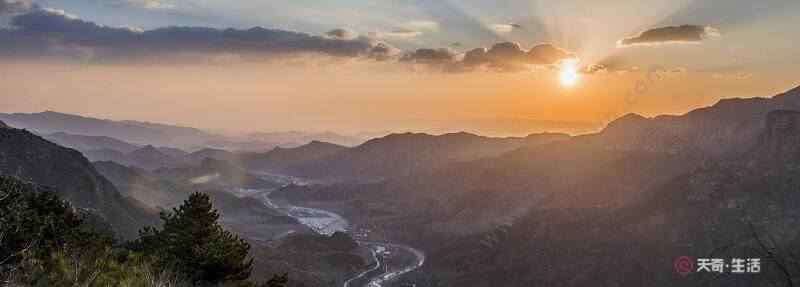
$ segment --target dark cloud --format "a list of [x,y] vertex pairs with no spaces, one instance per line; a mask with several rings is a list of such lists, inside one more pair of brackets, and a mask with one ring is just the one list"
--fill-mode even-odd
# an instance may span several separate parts
[[661,27],[648,30],[645,31],[636,36],[623,39],[618,42],[619,46],[624,47],[634,45],[647,45],[669,43],[696,43],[711,37],[716,37],[720,35],[719,30],[709,26],[687,25],[680,26],[673,26]]
[[490,62],[487,56],[487,48],[476,48],[466,52],[462,61],[462,64],[468,67],[472,67],[486,64]]
[[526,51],[520,44],[513,42],[502,42],[494,44],[491,48],[476,48],[459,55],[450,49],[419,49],[402,57],[401,61],[418,63],[435,64],[445,68],[449,72],[466,72],[478,69],[485,69],[504,72],[529,71],[533,66],[547,66],[556,64],[565,59],[574,58],[574,55],[551,44],[539,44]]
[[403,62],[409,62],[427,64],[447,64],[454,63],[457,58],[457,54],[451,49],[445,48],[435,49],[431,49],[425,48],[423,49],[418,49],[415,51],[407,54],[403,56],[400,60]]
[[[497,43],[489,48],[479,48],[460,54],[450,48],[436,49],[420,49],[405,53],[389,44],[369,36],[362,36],[348,29],[335,29],[320,35],[257,27],[249,29],[220,29],[204,27],[170,27],[147,30],[104,26],[72,16],[62,11],[32,7],[28,12],[12,16],[9,28],[0,28],[0,57],[22,59],[39,59],[53,57],[109,62],[142,61],[152,60],[161,63],[168,61],[192,61],[197,55],[212,59],[221,59],[227,62],[233,59],[237,61],[293,54],[312,53],[343,57],[362,57],[380,60],[398,60],[405,63],[418,63],[440,67],[447,71],[468,71],[483,67],[500,71],[512,71],[527,70],[536,65],[553,65],[566,58],[574,57],[571,53],[550,44],[539,44],[526,51],[520,44],[512,42]],[[409,33],[414,31],[399,30],[391,33]]]
[[528,56],[530,63],[534,64],[543,65],[548,65],[555,64],[564,59],[570,58],[574,58],[576,56],[574,54],[555,46],[551,44],[540,44],[531,48],[528,52]]
[[31,0],[0,0],[0,16],[24,12],[32,9],[33,5]]
[[386,43],[379,42],[370,51],[368,57],[381,61],[389,60],[402,53],[402,51]]
[[575,57],[574,55],[550,44],[543,44],[537,45],[529,50],[524,50],[520,44],[512,42],[495,43],[490,49],[480,48],[471,50],[465,53],[462,63],[465,67],[472,67],[486,65],[492,68],[509,71],[529,69],[530,65],[550,65],[555,64],[564,59]]
[[339,28],[340,29],[335,29],[330,31],[326,33],[326,36],[336,39],[346,40],[350,40],[354,39],[358,37],[358,34],[351,30],[347,29]]
[[203,27],[170,27],[144,31],[134,29],[109,27],[82,20],[61,11],[46,9],[35,9],[27,13],[15,16],[11,21],[11,28],[0,30],[0,56],[49,56],[53,51],[74,50],[81,50],[99,60],[107,59],[112,60],[158,56],[179,53],[223,53],[257,57],[296,53],[317,53],[347,57],[368,56],[377,58],[390,56],[381,53],[397,52],[390,45],[364,37],[337,37],[348,35],[343,31],[333,31],[324,36],[319,36],[303,33],[257,27],[245,30],[235,29],[219,29]]

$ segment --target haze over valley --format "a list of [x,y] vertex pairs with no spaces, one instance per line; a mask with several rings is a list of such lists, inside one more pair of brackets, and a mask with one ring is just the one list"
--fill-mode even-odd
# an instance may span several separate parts
[[395,287],[664,286],[795,286],[800,283],[800,54],[795,44],[798,2],[786,0],[511,1],[331,1],[57,0],[0,0],[0,219],[0,287],[57,286]]

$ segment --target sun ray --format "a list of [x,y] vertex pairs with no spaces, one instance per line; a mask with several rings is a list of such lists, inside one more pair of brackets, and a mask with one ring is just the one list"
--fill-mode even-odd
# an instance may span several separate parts
[[573,87],[578,84],[579,80],[578,65],[578,59],[568,59],[562,60],[560,64],[559,79],[560,83],[562,87]]

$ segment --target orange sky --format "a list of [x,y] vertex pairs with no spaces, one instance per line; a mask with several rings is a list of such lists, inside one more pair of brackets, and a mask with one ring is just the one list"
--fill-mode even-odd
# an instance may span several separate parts
[[[336,64],[319,65],[320,60],[294,59],[270,63],[230,63],[218,65],[93,65],[42,63],[0,63],[0,83],[4,88],[0,112],[32,112],[51,110],[105,118],[143,120],[234,131],[327,130],[348,133],[371,131],[424,131],[437,132],[463,130],[492,135],[520,135],[552,128],[536,121],[587,122],[596,126],[624,113],[633,112],[649,115],[684,112],[697,107],[713,104],[720,98],[733,97],[771,96],[796,84],[791,79],[758,75],[727,75],[697,72],[670,72],[655,74],[644,71],[583,75],[577,87],[567,88],[559,87],[556,70],[548,69],[517,73],[477,72],[471,73],[445,73],[428,71],[424,68],[359,60],[333,60]],[[641,82],[639,90],[634,89],[637,80]]]

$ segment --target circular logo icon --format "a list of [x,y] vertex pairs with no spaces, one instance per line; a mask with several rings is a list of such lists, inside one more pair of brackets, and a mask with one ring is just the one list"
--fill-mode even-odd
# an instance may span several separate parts
[[694,271],[694,261],[691,257],[685,256],[682,256],[675,258],[673,264],[674,272],[682,276],[686,276]]

